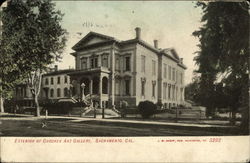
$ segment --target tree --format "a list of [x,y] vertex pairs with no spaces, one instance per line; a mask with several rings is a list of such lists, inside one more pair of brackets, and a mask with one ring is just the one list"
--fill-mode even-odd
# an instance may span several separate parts
[[[1,62],[1,69],[3,66],[4,70],[4,83],[9,84],[9,83],[13,84],[15,82],[8,82],[5,78],[13,78],[13,80],[19,79],[29,79],[27,80],[21,80],[27,82],[30,87],[36,104],[37,116],[40,116],[40,111],[38,99],[41,87],[41,79],[42,75],[49,65],[60,59],[66,42],[66,30],[61,27],[61,23],[63,15],[60,11],[55,10],[55,4],[50,1],[52,0],[28,0],[24,1],[16,0],[9,1],[8,7],[3,11],[3,38],[1,50],[3,55],[4,63]],[[9,72],[15,71],[16,75],[9,74]]]
[[199,90],[200,90],[199,85],[199,78],[197,77],[193,77],[193,81],[191,83],[187,84],[187,86],[185,88],[185,98],[186,100],[190,100],[196,103],[200,103],[199,98],[200,97]]
[[208,109],[213,110],[218,103],[218,97],[222,98],[218,94],[217,88],[220,88],[223,95],[224,103],[223,105],[231,108],[233,123],[235,119],[235,113],[240,107],[247,108],[249,114],[248,102],[249,96],[247,87],[248,83],[248,75],[249,71],[248,67],[249,51],[249,15],[248,11],[249,7],[249,3],[245,2],[224,2],[208,3],[198,2],[196,7],[201,7],[203,11],[203,15],[201,21],[203,22],[203,26],[198,30],[192,33],[193,35],[199,38],[200,43],[198,46],[200,50],[197,52],[197,56],[194,59],[199,67],[197,71],[200,75],[200,82],[199,82],[201,97],[201,103],[205,105]]

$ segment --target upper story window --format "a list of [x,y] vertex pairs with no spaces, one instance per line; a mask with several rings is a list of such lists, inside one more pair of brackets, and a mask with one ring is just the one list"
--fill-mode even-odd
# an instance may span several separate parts
[[172,68],[172,80],[175,81],[175,68]]
[[171,75],[172,73],[171,70],[172,72],[171,68],[172,70],[171,66],[168,66],[168,79],[171,80]]
[[45,85],[48,85],[49,83],[49,82],[48,78],[45,78]]
[[130,71],[130,56],[126,56],[125,59],[125,71]]
[[118,55],[116,55],[115,58],[115,70],[120,70],[120,59]]
[[57,84],[60,84],[60,75],[57,79]]
[[178,80],[178,70],[176,70],[176,82],[180,82]]
[[81,57],[81,69],[87,69],[87,58],[83,57],[82,59]]
[[167,66],[168,65],[164,64],[164,71],[163,75],[164,73],[164,78],[167,78]]
[[108,67],[108,54],[103,54],[102,57],[102,66],[104,67]]
[[145,66],[146,58],[143,54],[141,57],[141,72],[145,73]]
[[156,73],[156,61],[154,60],[152,60],[152,75],[154,75],[155,77]]
[[98,57],[93,57],[89,60],[91,60],[91,68],[97,68],[98,66]]
[[51,85],[55,84],[54,83],[54,79],[55,78],[51,77]]
[[115,94],[118,95],[120,94],[120,90],[119,92],[120,86],[120,81],[119,80],[115,80]]
[[64,76],[64,83],[68,83],[68,76]]

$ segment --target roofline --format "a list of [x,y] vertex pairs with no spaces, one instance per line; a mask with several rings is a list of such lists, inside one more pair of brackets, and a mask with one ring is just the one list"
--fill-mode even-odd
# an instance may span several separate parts
[[63,70],[53,71],[42,75],[44,76],[42,77],[47,76],[51,76],[65,74],[75,71],[75,69],[61,69]]
[[120,41],[115,38],[107,35],[106,35],[91,31],[86,35],[72,47],[73,50],[77,50],[78,49],[77,46],[85,39],[90,35],[92,34],[105,38],[112,40],[118,41]]
[[[115,43],[119,45],[117,46],[123,46],[125,44],[137,43],[145,47],[159,55],[160,54],[162,54],[166,56],[174,61],[181,67],[185,69],[187,69],[187,68],[184,64],[180,63],[178,59],[171,56],[165,53],[164,54],[164,49],[158,49],[144,41],[145,40],[137,39],[138,38],[122,41],[120,41],[113,37],[98,33],[90,31],[86,36],[85,36],[77,43],[71,48],[76,51],[79,50],[85,49],[97,46],[99,45],[99,46],[104,44]],[[77,48],[76,46],[80,44],[80,42],[90,35],[93,34],[106,38],[111,40],[107,41],[106,41],[94,44],[88,45],[83,48]],[[170,48],[170,50],[173,50],[175,54],[176,53],[177,57],[179,57],[178,53],[177,53],[174,48]],[[72,56],[76,57],[77,52],[74,52],[69,54],[73,55]]]

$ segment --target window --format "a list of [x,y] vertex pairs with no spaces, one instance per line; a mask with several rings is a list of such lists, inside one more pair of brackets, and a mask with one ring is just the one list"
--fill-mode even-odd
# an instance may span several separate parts
[[172,100],[175,100],[175,86],[172,86]]
[[60,84],[60,75],[57,79],[57,84]]
[[97,68],[98,66],[98,57],[95,57],[94,60],[94,67]]
[[95,57],[91,58],[91,68],[97,68],[98,66],[98,57]]
[[45,85],[48,85],[49,83],[48,78],[46,78],[45,81]]
[[175,81],[175,68],[172,68],[172,80]]
[[176,87],[175,96],[176,101],[178,98],[178,87]]
[[168,87],[167,83],[163,83],[163,98],[166,99],[167,99],[167,85]]
[[180,82],[178,80],[178,71],[176,69],[176,82]]
[[164,78],[167,78],[167,66],[168,65],[164,64]]
[[120,63],[119,56],[116,56],[115,65],[115,70],[120,70]]
[[171,85],[169,85],[168,88],[168,98],[170,101],[171,97]]
[[115,82],[115,94],[118,95],[119,95],[120,83],[119,79],[118,81],[117,79]]
[[172,69],[171,71],[171,66],[168,66],[168,79],[171,80],[171,73]]
[[68,83],[68,76],[64,76],[64,83]]
[[102,57],[102,66],[104,67],[108,67],[108,54],[103,54]]
[[54,95],[54,90],[52,88],[50,91],[50,97],[52,97],[53,99]]
[[152,75],[156,75],[156,61],[152,60]]
[[181,87],[180,92],[181,101],[183,101],[183,87],[182,89]]
[[128,79],[126,80],[125,81],[125,95],[130,95],[130,80]]
[[61,89],[59,87],[57,90],[57,97],[61,97]]
[[142,55],[141,58],[141,72],[145,73],[145,63],[146,59],[145,56]]
[[125,71],[130,71],[130,57],[128,56],[126,57],[125,58]]
[[92,58],[90,59],[91,63],[91,68],[94,68],[94,58]]
[[145,86],[146,80],[147,79],[143,78],[141,80],[141,96],[145,96]]
[[81,69],[87,69],[87,58],[83,57],[82,59],[81,57]]
[[156,81],[152,81],[152,97],[155,97],[155,91]]
[[51,85],[55,84],[54,83],[54,80],[52,76],[51,78]]
[[66,86],[64,89],[64,97],[68,97],[68,88]]

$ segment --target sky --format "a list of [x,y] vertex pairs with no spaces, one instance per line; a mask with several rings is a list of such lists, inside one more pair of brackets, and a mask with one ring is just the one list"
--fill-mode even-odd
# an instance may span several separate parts
[[111,36],[116,38],[119,40],[126,40],[135,38],[135,27],[141,27],[141,38],[149,44],[153,45],[153,40],[158,40],[158,48],[175,48],[178,54],[183,60],[184,63],[188,68],[185,73],[185,83],[187,84],[191,82],[193,74],[193,70],[195,69],[195,63],[193,60],[194,54],[197,50],[198,39],[192,36],[192,32],[199,29],[201,25],[200,21],[201,17],[201,8],[195,8],[195,2],[189,1],[134,1],[136,2],[128,1],[55,1],[56,9],[60,10],[64,15],[62,25],[68,32],[68,39],[62,59],[58,65],[59,69],[74,68],[75,62],[74,57],[69,54],[74,51],[71,48],[82,38],[91,31]]

